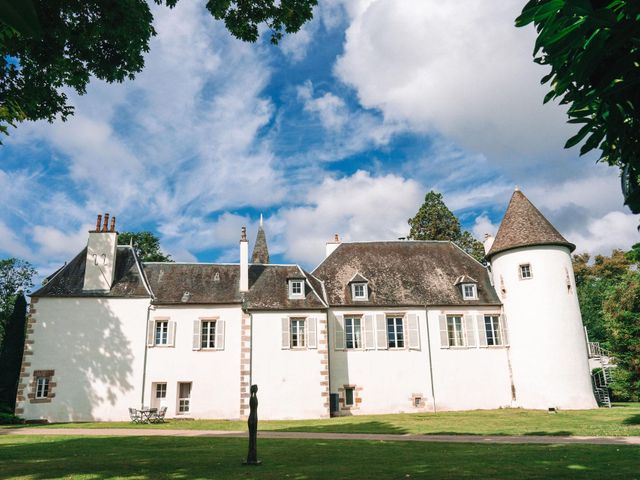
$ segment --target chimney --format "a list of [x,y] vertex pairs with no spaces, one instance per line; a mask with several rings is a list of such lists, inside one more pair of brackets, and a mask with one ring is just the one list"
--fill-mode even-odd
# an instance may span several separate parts
[[495,238],[490,234],[485,234],[485,238],[484,243],[483,241],[485,255],[489,252],[494,242]]
[[339,235],[336,233],[334,236],[334,240],[326,243],[326,253],[325,258],[327,257],[340,245],[341,241]]
[[243,226],[241,231],[240,248],[240,271],[239,292],[248,292],[249,288],[248,283],[248,243],[246,233],[246,227]]
[[83,287],[83,291],[96,292],[108,292],[111,288],[114,278],[117,247],[117,233],[115,230],[115,216],[111,220],[111,229],[108,228],[109,213],[97,216],[96,227],[95,231],[90,231],[87,247],[87,252]]

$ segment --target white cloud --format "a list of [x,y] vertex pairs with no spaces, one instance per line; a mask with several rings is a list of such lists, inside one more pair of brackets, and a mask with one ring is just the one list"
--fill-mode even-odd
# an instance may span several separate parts
[[32,233],[32,239],[38,246],[38,257],[43,259],[46,258],[63,258],[68,259],[76,255],[87,244],[88,232],[94,226],[90,224],[83,224],[79,229],[69,232],[62,231],[53,227],[40,225],[34,227]]
[[496,236],[495,235],[499,226],[493,223],[486,214],[482,214],[475,219],[473,226],[471,230],[473,234],[477,239],[484,240],[485,234]]
[[356,89],[361,102],[366,108],[380,108],[388,119],[407,121],[416,131],[439,132],[466,148],[501,157],[511,162],[524,156],[529,157],[551,149],[561,150],[568,131],[562,109],[541,104],[546,89],[538,84],[545,71],[531,61],[535,36],[532,29],[515,29],[514,20],[523,6],[521,1],[489,2],[466,0],[447,2],[432,0],[369,0],[354,3],[350,10],[352,22],[347,31],[344,52],[334,68],[339,78]]
[[18,235],[4,223],[0,220],[0,252],[4,252],[10,256],[29,259],[31,257],[29,248],[22,243]]
[[577,245],[577,252],[588,252],[592,254],[599,254],[610,255],[612,250],[616,248],[627,250],[634,244],[640,241],[637,229],[638,225],[638,216],[627,213],[617,212],[610,212],[600,218],[593,219],[589,221],[585,228],[575,231],[568,232],[567,237],[573,243]]

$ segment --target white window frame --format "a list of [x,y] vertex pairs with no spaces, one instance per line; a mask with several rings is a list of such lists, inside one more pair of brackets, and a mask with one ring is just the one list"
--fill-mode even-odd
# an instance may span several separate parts
[[44,376],[36,377],[36,384],[35,399],[44,399],[49,398],[50,386],[50,377]]
[[209,319],[204,319],[200,321],[200,348],[203,350],[212,349],[216,349],[216,336],[217,320]]
[[[368,287],[367,283],[363,282],[357,282],[351,284],[351,291],[353,300],[359,300],[364,301],[368,300]],[[360,296],[358,293],[358,287],[362,287],[362,293]]]
[[[527,280],[532,278],[532,271],[530,262],[525,264],[520,264],[519,267],[519,278],[522,280]],[[524,275],[525,271],[526,268],[527,275]]]
[[[159,346],[169,346],[169,320],[164,319],[162,320],[154,320],[154,345]],[[159,326],[164,323],[164,331],[162,331],[162,326],[159,333]],[[163,339],[163,333],[164,335],[164,342]],[[160,337],[157,335],[160,334]]]
[[290,348],[295,349],[302,349],[306,348],[306,323],[305,318],[296,317],[289,319],[290,327]]
[[[289,299],[298,299],[305,298],[305,281],[302,279],[290,279],[289,282]],[[297,284],[299,287],[300,292],[295,292]]]
[[[463,297],[464,300],[474,300],[478,299],[477,290],[477,285],[473,283],[463,283],[461,285]],[[467,288],[471,288],[471,294],[467,294]]]
[[158,399],[166,399],[167,391],[167,383],[165,382],[157,382],[159,383],[155,383],[155,398]]
[[[178,398],[176,413],[180,415],[186,414],[190,414],[190,403],[192,388],[192,382],[178,382],[177,394]],[[189,385],[189,392],[188,390],[189,395],[186,397],[181,397],[181,386],[184,384]]]
[[[344,316],[344,327],[345,349],[350,350],[359,350],[364,348],[362,333],[362,327],[363,319],[359,316]],[[352,346],[349,348],[349,336],[351,336],[351,340]]]
[[[502,337],[502,330],[501,319],[499,314],[485,314],[483,317],[484,321],[484,325],[487,344],[488,347],[497,346],[504,346],[504,340]],[[490,336],[494,343],[489,343]],[[489,318],[489,324],[486,322]]]
[[[387,349],[406,349],[406,337],[404,325],[404,315],[386,315],[387,337]],[[389,321],[394,321],[392,326]],[[400,340],[398,339],[398,334],[400,334]],[[402,345],[398,345],[401,340]]]
[[[465,339],[464,320],[464,316],[462,315],[453,314],[453,315],[446,315],[447,334],[448,342],[449,347],[465,347],[466,345]],[[454,321],[450,325],[450,320]],[[450,327],[452,326],[453,328],[453,333]],[[452,332],[453,334],[453,339],[452,336]]]

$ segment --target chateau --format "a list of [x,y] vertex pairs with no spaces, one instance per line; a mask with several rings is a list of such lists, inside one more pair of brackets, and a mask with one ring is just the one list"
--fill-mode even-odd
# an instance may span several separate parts
[[95,230],[90,232],[87,247],[57,272],[32,297],[16,414],[26,418],[52,421],[127,420],[129,407],[167,406],[167,417],[236,419],[247,417],[250,384],[258,384],[261,419],[315,418],[344,415],[520,407],[535,409],[595,409],[586,345],[570,255],[574,249],[519,190],[515,190],[496,236],[485,239],[486,267],[449,241],[390,241],[341,243],[338,238],[327,244],[326,257],[311,273],[296,265],[270,264],[265,231],[260,224],[251,258],[244,228],[239,243],[239,264],[141,262],[132,247],[118,245],[114,219],[98,217]]

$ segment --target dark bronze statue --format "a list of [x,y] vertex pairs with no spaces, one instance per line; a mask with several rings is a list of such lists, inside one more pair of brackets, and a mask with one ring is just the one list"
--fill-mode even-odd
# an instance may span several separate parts
[[248,465],[260,465],[261,461],[257,457],[257,430],[258,418],[257,414],[258,402],[257,396],[258,386],[253,384],[250,389],[250,399],[249,403],[250,407],[250,414],[248,419],[249,437],[249,445],[247,458],[245,464]]

